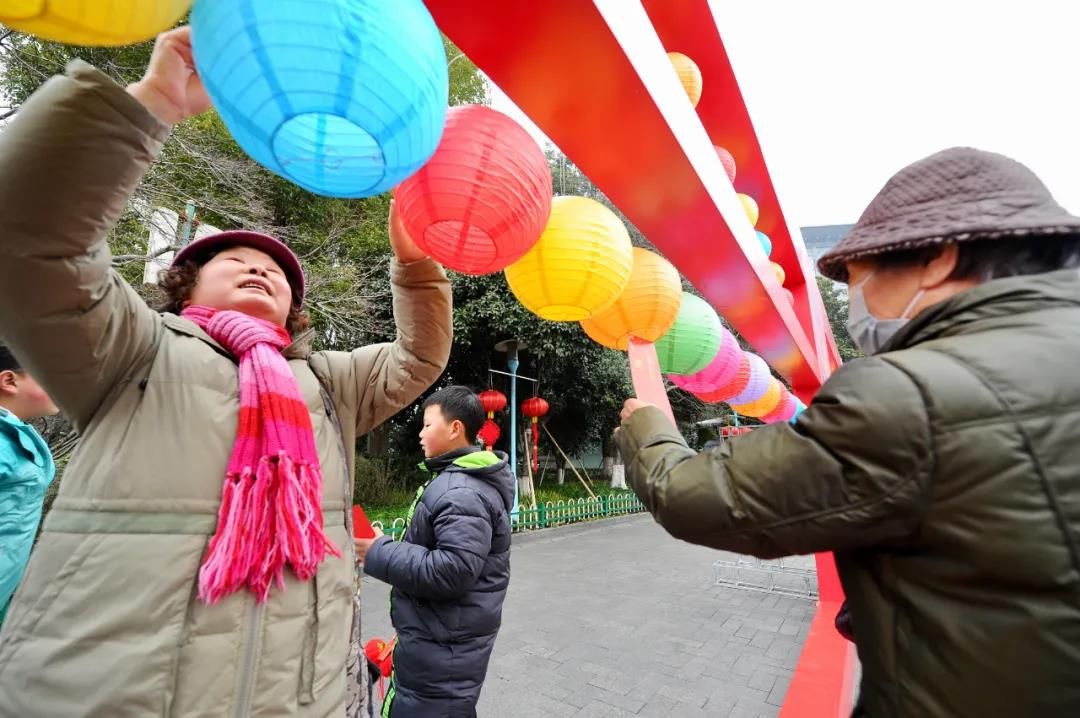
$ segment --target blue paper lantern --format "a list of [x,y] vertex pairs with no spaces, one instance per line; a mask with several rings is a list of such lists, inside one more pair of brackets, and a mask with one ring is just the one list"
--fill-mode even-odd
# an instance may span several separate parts
[[801,415],[807,408],[805,404],[800,400],[796,399],[796,403],[794,413],[792,417],[789,421],[789,423],[794,424],[796,423]]
[[219,113],[240,146],[258,163],[313,193],[336,197],[365,197],[385,192],[416,171],[433,155],[441,137],[447,109],[448,82],[445,52],[440,33],[421,0],[198,0],[191,15],[195,65]]
[[757,230],[756,235],[767,257],[771,255],[772,249],[772,241],[766,234]]

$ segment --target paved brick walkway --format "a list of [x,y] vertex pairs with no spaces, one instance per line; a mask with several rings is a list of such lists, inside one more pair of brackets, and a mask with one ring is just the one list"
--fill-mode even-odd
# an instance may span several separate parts
[[[511,586],[504,613],[504,621],[477,713],[483,718],[583,717],[733,717],[777,716],[815,607],[811,601],[715,586],[711,562],[728,555],[673,540],[648,517],[642,515],[515,536]],[[387,608],[387,588],[379,582],[364,579],[364,636],[391,636]]]

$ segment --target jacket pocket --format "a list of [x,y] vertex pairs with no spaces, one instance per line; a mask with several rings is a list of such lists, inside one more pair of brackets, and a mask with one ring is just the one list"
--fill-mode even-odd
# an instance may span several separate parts
[[101,536],[83,535],[45,534],[14,595],[4,625],[4,640],[0,646],[0,673],[16,650],[18,645],[32,635],[39,622],[80,567],[101,542]]

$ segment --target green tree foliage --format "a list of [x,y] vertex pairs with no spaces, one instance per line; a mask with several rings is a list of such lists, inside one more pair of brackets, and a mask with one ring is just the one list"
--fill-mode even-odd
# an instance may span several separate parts
[[[175,126],[157,160],[147,174],[109,240],[117,269],[153,304],[157,291],[141,284],[147,256],[148,229],[153,208],[167,208],[182,214],[189,200],[196,205],[199,221],[224,229],[240,227],[265,231],[287,241],[303,260],[308,276],[307,307],[312,316],[318,348],[347,350],[370,342],[394,338],[388,269],[391,254],[385,233],[390,194],[361,200],[330,199],[311,194],[255,164],[234,141],[219,116],[212,111]],[[80,48],[45,41],[0,27],[0,119],[16,115],[21,104],[50,77],[63,72],[67,63],[79,58],[97,67],[124,85],[140,78],[150,58],[152,42],[119,48]],[[486,102],[485,84],[474,64],[444,38],[449,64],[451,104]],[[54,430],[58,443],[67,433]]]
[[847,330],[848,312],[848,300],[846,291],[838,284],[823,276],[818,276],[817,283],[836,343],[838,351],[843,362],[862,356],[862,354],[854,344]]

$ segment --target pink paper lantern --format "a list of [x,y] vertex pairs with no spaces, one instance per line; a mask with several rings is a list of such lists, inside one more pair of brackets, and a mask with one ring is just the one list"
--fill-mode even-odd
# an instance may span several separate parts
[[750,377],[748,383],[741,392],[727,400],[728,405],[739,405],[748,404],[759,399],[768,391],[770,382],[773,378],[768,365],[758,354],[746,352],[750,370]]
[[796,399],[786,388],[782,388],[782,394],[781,401],[773,411],[760,418],[762,422],[768,424],[785,422],[790,420],[794,414],[796,406]]
[[751,370],[747,353],[739,351],[739,365],[734,375],[727,383],[717,386],[712,391],[692,392],[701,400],[708,403],[725,402],[745,389],[751,378]]
[[736,176],[737,169],[735,161],[732,155],[725,148],[715,145],[714,146],[717,155],[723,165],[730,182],[734,183]]
[[734,336],[727,329],[722,327],[721,332],[721,344],[715,356],[705,368],[694,374],[685,375],[669,374],[668,376],[675,385],[688,392],[693,393],[709,392],[727,384],[736,377],[740,364],[742,352]]

